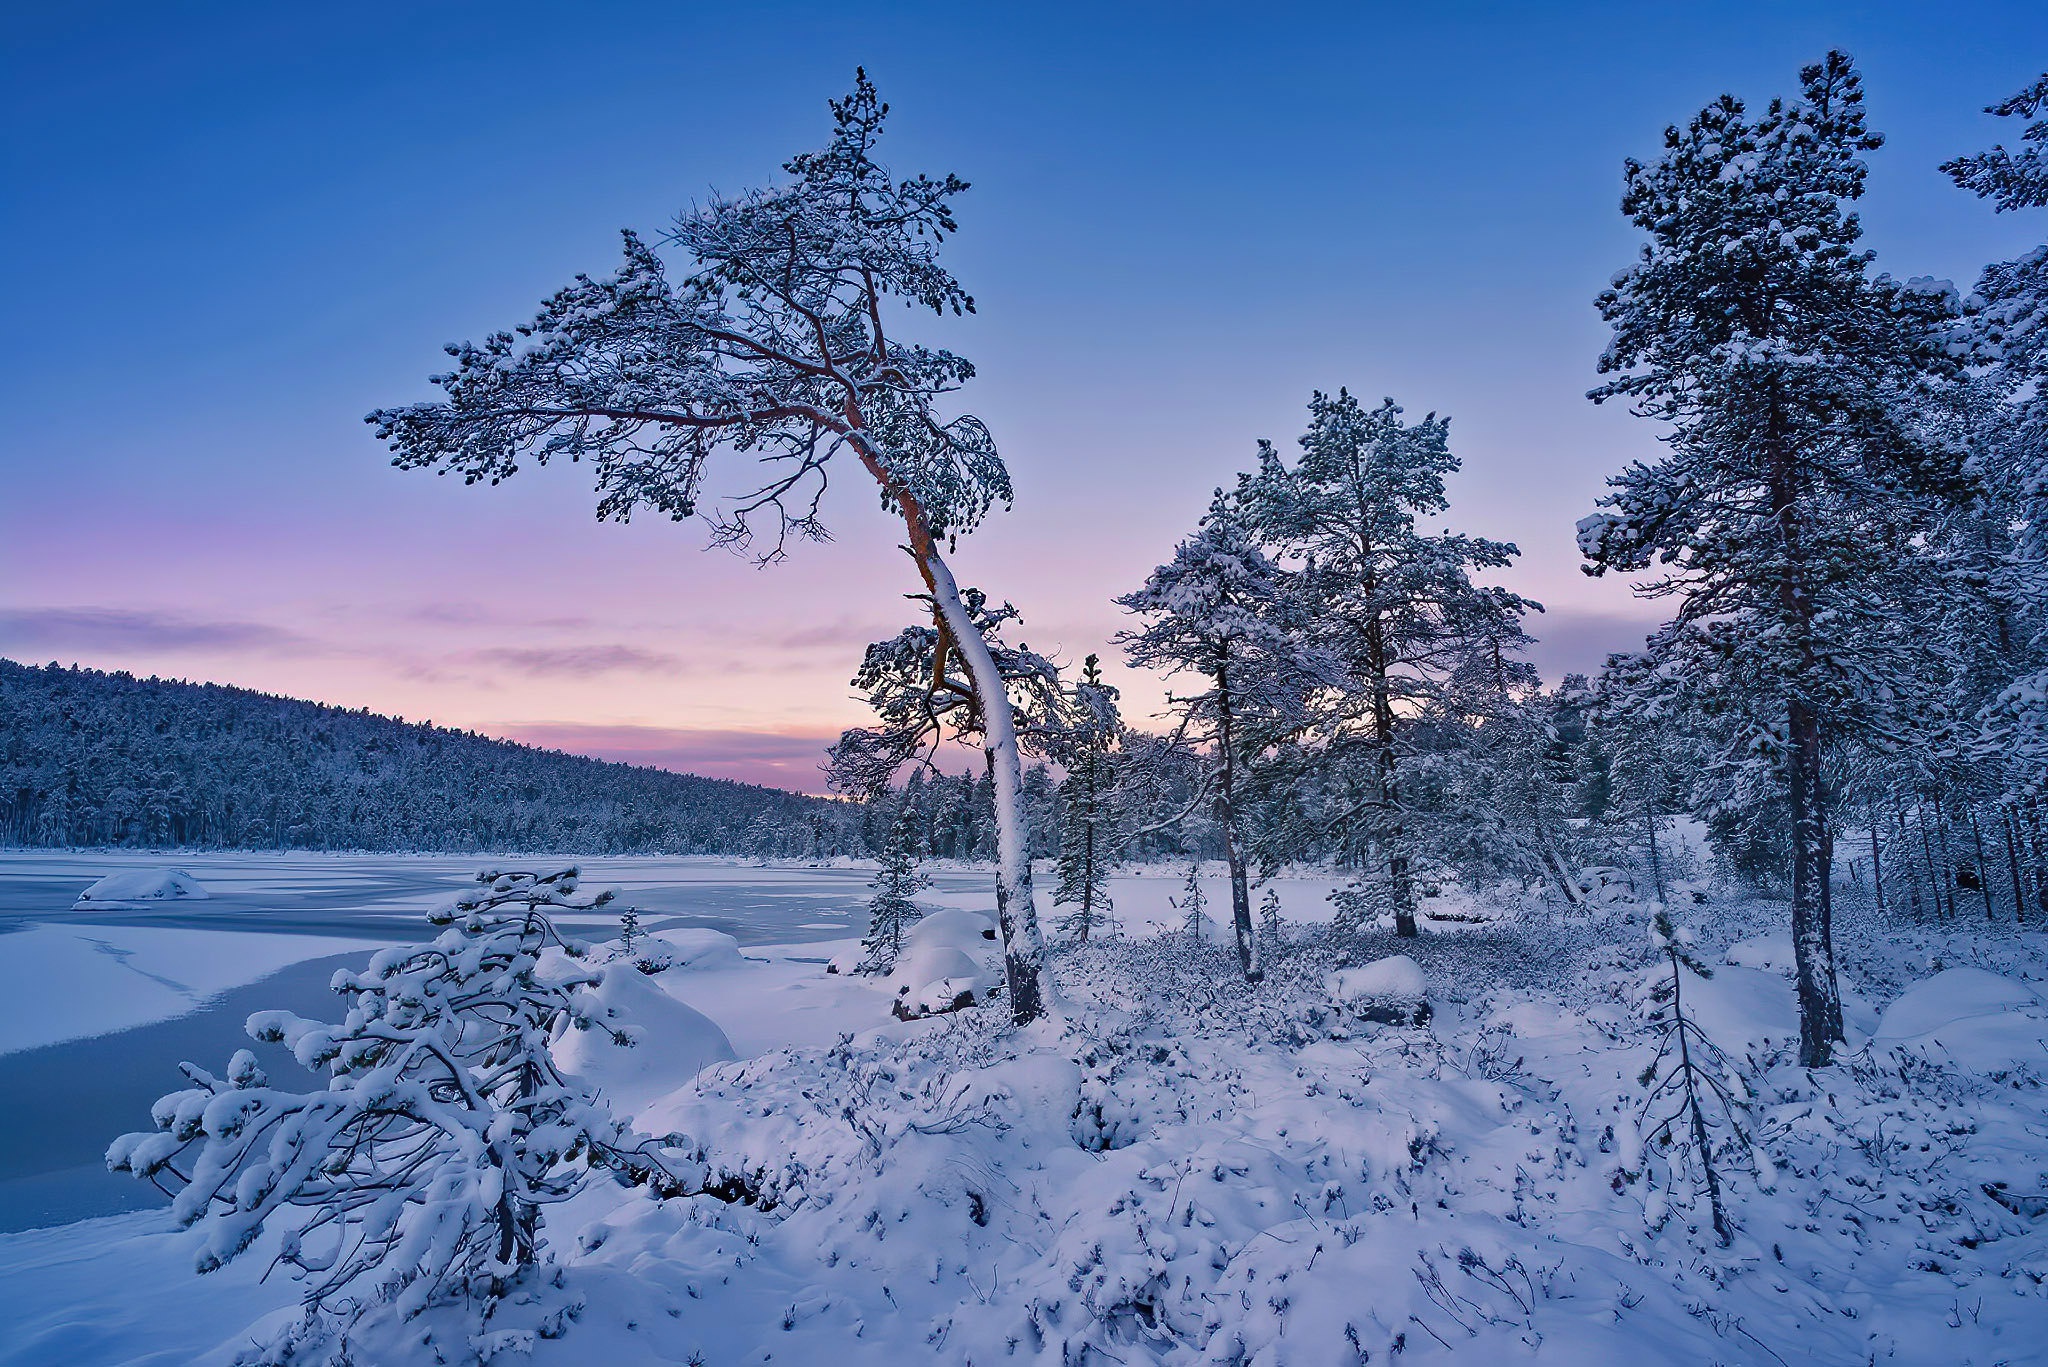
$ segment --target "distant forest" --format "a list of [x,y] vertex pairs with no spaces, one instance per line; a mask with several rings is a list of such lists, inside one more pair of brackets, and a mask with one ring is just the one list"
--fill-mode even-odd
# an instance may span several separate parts
[[[897,808],[835,802],[769,788],[593,759],[443,728],[241,689],[0,660],[0,843],[30,847],[99,846],[409,850],[557,850],[581,853],[700,853],[786,859],[869,853],[885,842]],[[911,785],[915,821],[923,851],[943,857],[973,858],[993,855],[994,823],[988,782],[940,775]],[[1057,839],[1053,781],[1042,770],[1035,775],[1036,844],[1050,851]]]

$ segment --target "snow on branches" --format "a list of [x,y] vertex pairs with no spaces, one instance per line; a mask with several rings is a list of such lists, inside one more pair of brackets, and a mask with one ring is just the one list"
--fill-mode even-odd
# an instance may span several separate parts
[[107,1152],[107,1164],[171,1191],[176,1222],[205,1230],[197,1270],[212,1271],[247,1251],[274,1220],[286,1224],[275,1256],[304,1282],[307,1308],[351,1321],[380,1305],[408,1318],[435,1304],[471,1296],[488,1308],[540,1260],[542,1210],[577,1193],[593,1167],[672,1195],[685,1187],[656,1153],[657,1141],[633,1133],[604,1103],[567,1082],[550,1056],[549,1041],[565,1029],[597,1028],[627,1042],[593,992],[601,974],[577,964],[583,948],[559,935],[547,913],[603,906],[612,894],[582,895],[571,869],[485,871],[477,888],[430,915],[444,930],[430,945],[380,950],[364,972],[338,971],[333,986],[349,1005],[338,1025],[271,1010],[250,1016],[247,1032],[258,1042],[284,1045],[301,1068],[326,1073],[324,1085],[300,1089],[273,1083],[250,1050],[237,1051],[222,1076],[184,1064],[192,1088],[163,1097],[151,1111],[155,1129],[118,1138]]

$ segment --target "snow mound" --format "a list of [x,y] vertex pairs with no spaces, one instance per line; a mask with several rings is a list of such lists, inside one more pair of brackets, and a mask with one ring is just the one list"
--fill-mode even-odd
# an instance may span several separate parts
[[102,877],[81,894],[74,905],[74,909],[113,905],[117,906],[164,901],[209,899],[209,894],[192,876],[179,868],[160,868],[116,873]]
[[620,966],[607,972],[594,992],[609,1014],[610,1026],[632,1042],[621,1045],[604,1027],[567,1028],[550,1047],[558,1066],[589,1088],[602,1093],[620,1112],[629,1113],[689,1082],[705,1067],[737,1057],[725,1034],[711,1019],[666,993],[652,978]]
[[1418,962],[1405,955],[1393,955],[1356,968],[1342,969],[1330,975],[1328,985],[1332,999],[1362,1019],[1398,1024],[1421,1024],[1429,1018],[1428,979]]
[[2048,1068],[2048,1003],[2024,982],[1980,969],[1962,968],[1941,972],[1911,988],[1883,1012],[1872,1045],[1940,1056],[1969,1071],[2002,1075],[2023,1064]]
[[1723,959],[1729,965],[1788,974],[1794,973],[1795,957],[1791,937],[1788,931],[1756,935],[1739,941],[1729,947]]
[[945,908],[928,912],[906,933],[906,940],[913,945],[949,945],[969,952],[984,950],[998,939],[997,925],[994,916],[962,908]]
[[673,968],[701,970],[737,967],[744,961],[736,937],[715,930],[694,928],[677,928],[657,932],[651,937],[669,950]]
[[2017,1008],[2042,1005],[2042,998],[2022,981],[1972,967],[1942,971],[1907,990],[1882,1013],[1876,1035],[1879,1040],[1901,1040],[1919,1037],[1958,1021],[2003,1013]]

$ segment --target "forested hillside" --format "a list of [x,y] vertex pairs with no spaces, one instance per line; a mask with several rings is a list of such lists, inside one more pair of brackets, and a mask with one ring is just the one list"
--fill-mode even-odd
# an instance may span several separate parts
[[769,788],[590,759],[418,723],[228,687],[0,660],[0,842],[42,846],[92,844],[450,850],[479,849],[561,849],[587,853],[638,852],[832,854],[861,848],[859,813],[837,804]]

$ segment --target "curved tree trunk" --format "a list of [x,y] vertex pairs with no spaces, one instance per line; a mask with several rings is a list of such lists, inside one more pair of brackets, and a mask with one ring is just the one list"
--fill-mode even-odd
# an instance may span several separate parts
[[1034,903],[1029,845],[1029,825],[1024,801],[1021,754],[1008,690],[989,648],[962,601],[958,584],[944,559],[918,499],[895,478],[864,437],[857,437],[853,446],[864,467],[901,510],[913,557],[952,647],[958,651],[972,681],[982,725],[986,763],[993,787],[998,844],[996,903],[1013,1021],[1022,1026],[1047,1014],[1052,996],[1044,967],[1045,949]]
[[1008,691],[991,652],[970,618],[949,567],[929,540],[920,563],[942,621],[972,680],[981,716],[986,761],[993,784],[998,843],[997,908],[1013,1021],[1024,1025],[1046,1014],[1050,996],[1044,970],[1045,947],[1035,911],[1020,752]]

